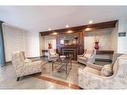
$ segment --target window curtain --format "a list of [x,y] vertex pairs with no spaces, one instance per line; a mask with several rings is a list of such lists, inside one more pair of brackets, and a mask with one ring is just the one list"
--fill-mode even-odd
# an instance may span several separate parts
[[4,22],[0,21],[0,66],[4,66],[5,64],[5,58],[4,45],[3,33],[2,28],[2,23]]

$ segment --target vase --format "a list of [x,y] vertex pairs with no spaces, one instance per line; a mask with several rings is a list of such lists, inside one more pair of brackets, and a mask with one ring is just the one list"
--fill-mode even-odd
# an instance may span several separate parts
[[97,51],[99,48],[99,42],[95,42],[95,47],[94,47]]
[[51,43],[48,43],[48,49],[52,49],[52,47]]

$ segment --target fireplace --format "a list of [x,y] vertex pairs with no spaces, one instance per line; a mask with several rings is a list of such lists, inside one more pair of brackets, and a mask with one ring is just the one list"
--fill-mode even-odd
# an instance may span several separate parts
[[64,55],[68,57],[72,57],[72,59],[76,59],[76,49],[64,48],[66,49],[62,49],[62,55]]
[[57,54],[58,52],[61,56],[62,54],[68,56],[72,56],[73,60],[77,60],[77,55],[83,54],[84,50],[84,32],[81,31],[77,32],[72,31],[74,32],[72,33],[68,33],[68,31],[64,32],[63,34],[63,32],[59,33],[60,34],[56,36],[56,40]]
[[77,50],[76,46],[74,47],[68,47],[64,46],[66,47],[61,47],[61,54],[67,56],[68,57],[72,57],[73,60],[76,60],[77,58]]

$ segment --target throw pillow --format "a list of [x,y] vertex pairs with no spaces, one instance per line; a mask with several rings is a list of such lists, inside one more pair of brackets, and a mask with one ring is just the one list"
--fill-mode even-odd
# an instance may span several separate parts
[[102,69],[101,70],[101,74],[102,76],[106,76],[107,77],[112,75],[113,74],[112,65],[108,64],[110,65],[104,65]]

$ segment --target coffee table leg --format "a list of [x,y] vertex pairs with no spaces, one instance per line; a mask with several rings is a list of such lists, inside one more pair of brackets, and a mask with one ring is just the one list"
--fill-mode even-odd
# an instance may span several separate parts
[[52,72],[54,70],[53,67],[53,61],[52,64]]
[[72,61],[69,63],[71,64],[71,68],[69,69],[72,69]]
[[67,63],[66,65],[66,75],[67,73]]

